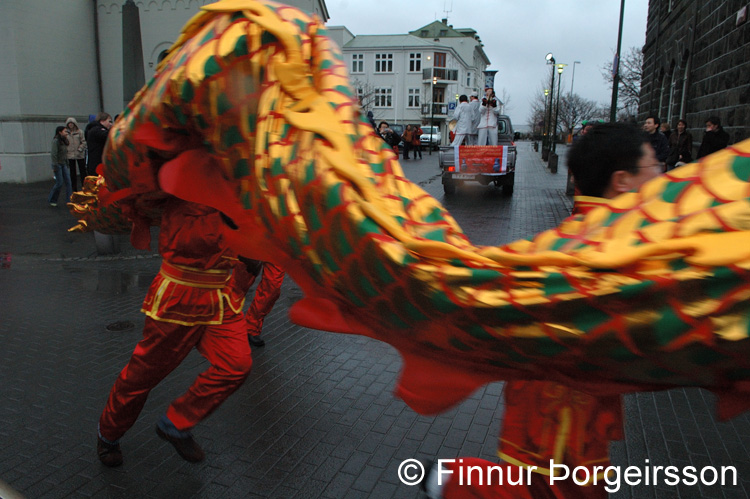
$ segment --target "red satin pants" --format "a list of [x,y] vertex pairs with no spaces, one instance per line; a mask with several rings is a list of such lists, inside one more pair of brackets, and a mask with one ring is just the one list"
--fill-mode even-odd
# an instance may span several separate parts
[[241,314],[234,314],[225,308],[225,323],[218,325],[201,325],[187,326],[146,318],[143,338],[137,345],[128,363],[120,374],[111,390],[107,404],[100,418],[99,429],[102,436],[109,441],[116,441],[135,423],[151,390],[179,365],[194,347],[210,362],[210,367],[198,376],[187,392],[173,402],[165,414],[178,430],[188,430],[208,416],[230,395],[240,387],[250,372],[252,363],[251,352]]
[[247,311],[246,316],[247,333],[254,336],[260,335],[265,317],[267,316],[280,296],[280,292],[284,277],[284,270],[273,264],[264,261],[261,281],[256,289],[254,297],[250,306]]

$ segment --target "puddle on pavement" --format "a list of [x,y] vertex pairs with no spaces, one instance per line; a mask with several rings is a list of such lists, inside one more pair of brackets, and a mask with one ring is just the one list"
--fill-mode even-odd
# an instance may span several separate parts
[[137,290],[142,291],[144,295],[155,275],[150,273],[132,272],[110,269],[86,269],[77,268],[73,269],[67,269],[74,279],[78,280],[82,287],[87,290],[105,294],[114,295],[123,294],[130,291]]

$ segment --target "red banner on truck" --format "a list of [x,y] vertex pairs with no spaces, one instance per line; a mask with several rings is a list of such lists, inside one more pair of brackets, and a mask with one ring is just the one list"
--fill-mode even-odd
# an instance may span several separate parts
[[462,173],[507,173],[508,146],[460,146],[454,148],[455,171]]

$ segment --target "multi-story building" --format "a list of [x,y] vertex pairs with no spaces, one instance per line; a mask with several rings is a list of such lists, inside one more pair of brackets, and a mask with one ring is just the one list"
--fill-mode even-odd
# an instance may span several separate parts
[[484,84],[483,73],[490,62],[483,49],[481,41],[473,29],[453,29],[444,18],[406,34],[386,35],[354,35],[344,27],[328,27],[331,36],[341,45],[353,85],[357,92],[364,111],[372,111],[376,122],[383,120],[397,124],[429,124],[433,122],[439,127],[445,139],[447,132],[445,123],[450,117],[460,94],[479,93]]
[[748,19],[750,9],[747,0],[718,0],[709,2],[694,0],[650,0],[646,38],[639,110],[641,121],[649,114],[654,113],[675,126],[678,119],[683,118],[687,120],[696,145],[702,140],[705,120],[711,116],[718,116],[729,135],[731,143],[750,137],[750,57],[750,23]]
[[[177,38],[183,25],[203,6],[216,0],[78,0],[72,1],[46,0],[1,0],[0,5],[0,44],[4,49],[0,55],[0,182],[31,182],[50,179],[50,144],[56,126],[64,124],[68,116],[76,117],[83,127],[88,116],[104,110],[114,116],[122,111],[137,88],[151,77],[160,58]],[[328,13],[325,0],[283,0],[287,4],[294,5],[327,21]]]

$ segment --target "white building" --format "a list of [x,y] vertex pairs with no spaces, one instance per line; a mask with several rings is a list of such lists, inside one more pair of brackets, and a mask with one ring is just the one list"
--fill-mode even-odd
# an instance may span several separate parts
[[406,34],[392,35],[354,35],[344,27],[328,27],[331,36],[342,48],[352,83],[358,93],[364,111],[373,111],[375,122],[383,120],[402,125],[418,123],[425,125],[433,122],[440,127],[445,139],[447,133],[445,122],[451,115],[460,95],[475,93],[479,95],[484,82],[483,73],[490,62],[483,50],[481,41],[473,29],[453,29],[444,18]]
[[[114,115],[120,113],[130,96],[124,96],[124,69],[123,41],[129,34],[123,34],[123,7],[126,0],[0,0],[0,45],[4,49],[0,54],[0,182],[32,182],[51,179],[50,146],[55,127],[64,124],[67,117],[74,116],[83,127],[89,115],[104,111]],[[211,0],[139,0],[133,3],[139,10],[143,73],[146,82],[152,76],[160,55],[176,40],[183,25],[204,5],[215,2]],[[325,0],[283,0],[286,4],[294,5],[307,12],[316,14],[325,22],[329,18]]]

